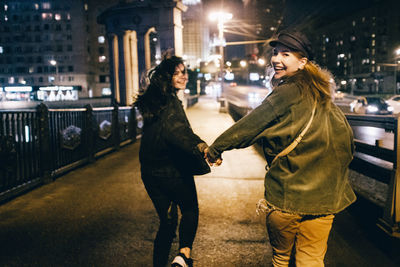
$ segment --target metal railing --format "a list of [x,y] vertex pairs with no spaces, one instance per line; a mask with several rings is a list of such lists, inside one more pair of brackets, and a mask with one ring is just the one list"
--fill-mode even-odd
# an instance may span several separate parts
[[[392,138],[393,143],[392,148],[388,148],[382,147],[381,140],[374,140],[375,144],[365,142],[355,139],[356,153],[349,168],[363,175],[386,185],[385,196],[382,204],[380,205],[383,209],[383,216],[379,219],[377,224],[382,230],[395,237],[400,238],[400,151],[399,142],[400,140],[399,115],[389,115],[385,116],[379,115],[368,115],[346,114],[346,118],[352,127],[371,127],[393,133]],[[363,196],[368,198],[374,196],[373,191],[368,194],[363,194]],[[377,203],[374,199],[369,199],[374,202]],[[372,188],[372,190],[377,190],[377,188]]]
[[118,150],[121,146],[134,141],[140,136],[143,124],[142,118],[136,108],[128,107],[121,107],[93,108],[89,105],[84,108],[62,109],[50,109],[42,103],[34,110],[0,110],[0,201],[7,200],[40,184],[49,182],[66,172],[81,165],[94,161],[98,157],[111,151]]
[[[380,115],[369,115],[345,114],[348,121],[352,128],[357,127],[374,127],[383,131],[392,133],[390,138],[393,138],[393,144],[392,148],[386,148],[381,146],[380,140],[373,140],[373,144],[359,140],[355,140],[356,153],[353,160],[350,165],[350,169],[360,174],[360,179],[351,182],[355,191],[361,194],[366,198],[378,205],[383,209],[383,215],[376,224],[384,231],[394,237],[400,238],[400,146],[399,148],[400,141],[399,116],[391,115],[384,116]],[[361,187],[353,183],[364,183],[363,179],[370,179],[384,185],[384,189],[379,192],[382,195],[383,201],[376,201],[375,196],[377,192],[365,192],[368,191],[379,190],[373,186],[369,186],[365,191],[365,187],[361,192]],[[249,113],[252,109],[248,107],[240,107],[228,101],[228,110],[233,119],[237,120]]]

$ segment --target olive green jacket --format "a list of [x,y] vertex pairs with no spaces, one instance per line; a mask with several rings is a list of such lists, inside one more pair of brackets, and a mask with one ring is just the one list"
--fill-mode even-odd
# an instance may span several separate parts
[[[287,155],[276,160],[265,175],[265,198],[270,206],[283,211],[303,215],[320,215],[337,213],[351,204],[356,198],[348,180],[348,166],[352,159],[354,150],[353,133],[344,115],[339,108],[330,102],[327,107],[317,105],[313,122],[300,143]],[[247,147],[262,140],[263,151],[268,163],[272,162],[273,158],[290,144],[301,132],[311,117],[313,105],[312,100],[302,96],[299,87],[294,83],[284,82],[275,88],[273,92],[255,109],[219,136],[209,148],[209,155],[212,160],[218,158],[222,152],[230,149]]]

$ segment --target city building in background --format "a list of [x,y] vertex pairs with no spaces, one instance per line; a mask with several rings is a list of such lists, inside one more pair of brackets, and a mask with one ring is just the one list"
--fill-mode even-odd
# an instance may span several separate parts
[[106,39],[104,35],[104,26],[96,24],[96,15],[101,9],[111,5],[114,1],[107,1],[107,5],[97,1],[69,1],[39,0],[35,1],[25,0],[7,0],[2,2],[0,9],[0,92],[2,100],[44,100],[48,101],[67,100],[74,100],[81,98],[110,95],[109,74]]
[[182,14],[183,34],[183,57],[186,62],[187,66],[192,69],[200,67],[200,62],[205,61],[209,57],[210,53],[210,45],[209,30],[206,13],[203,7],[203,3],[199,0],[184,0],[182,3],[188,7],[187,11]]
[[375,4],[369,6],[364,9],[358,9],[335,20],[327,19],[316,25],[315,29],[313,42],[315,46],[316,61],[327,68],[332,71],[336,78],[336,82],[339,90],[357,94],[373,94],[377,93],[396,94],[399,88],[398,80],[398,63],[400,52],[400,18],[398,14],[400,7],[400,1],[375,1]]

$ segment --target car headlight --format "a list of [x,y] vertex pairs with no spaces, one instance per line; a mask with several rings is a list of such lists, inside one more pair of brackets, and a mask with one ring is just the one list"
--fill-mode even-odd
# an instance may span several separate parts
[[372,112],[370,113],[374,112],[377,112],[379,110],[377,106],[373,105],[368,105],[367,108],[368,112]]
[[387,109],[389,112],[393,112],[394,108],[392,106],[388,106]]

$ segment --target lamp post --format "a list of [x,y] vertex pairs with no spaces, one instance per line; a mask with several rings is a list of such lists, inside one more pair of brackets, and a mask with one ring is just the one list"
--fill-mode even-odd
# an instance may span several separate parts
[[217,12],[214,12],[210,14],[209,18],[213,21],[217,21],[218,31],[219,46],[220,62],[220,67],[221,87],[221,91],[223,94],[224,76],[224,49],[225,43],[224,36],[223,31],[224,33],[224,23],[232,19],[232,14],[221,11]]

